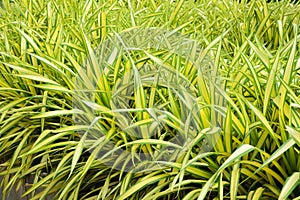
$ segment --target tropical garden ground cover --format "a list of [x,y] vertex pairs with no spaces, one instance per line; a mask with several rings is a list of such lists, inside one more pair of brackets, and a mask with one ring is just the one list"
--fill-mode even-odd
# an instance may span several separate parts
[[[216,0],[176,1],[138,0],[134,1],[66,0],[21,0],[13,1],[3,0],[0,21],[0,174],[3,200],[12,188],[26,187],[24,195],[31,199],[43,199],[51,194],[57,199],[185,199],[300,199],[300,58],[300,3],[285,1],[267,2],[263,0],[251,1]],[[182,151],[180,155],[171,160],[160,162],[158,166],[146,165],[142,171],[126,170],[128,162],[134,163],[136,156],[125,163],[126,157],[109,155],[102,159],[97,159],[98,148],[87,148],[85,134],[90,126],[76,122],[73,117],[82,112],[79,107],[74,108],[74,95],[83,94],[75,92],[78,87],[89,83],[89,75],[78,84],[78,77],[87,59],[96,70],[99,61],[94,51],[100,45],[117,35],[136,29],[147,30],[155,27],[194,41],[203,48],[199,54],[201,63],[209,63],[213,73],[218,75],[218,84],[211,87],[201,72],[185,59],[166,50],[149,49],[144,52],[135,50],[125,55],[115,55],[106,68],[102,68],[96,87],[98,92],[92,102],[99,120],[95,122],[106,140],[96,140],[103,149],[108,140],[133,155],[156,152],[163,146],[172,143],[171,139],[176,133],[193,134],[188,150],[184,151],[177,145],[173,143],[173,152]],[[152,85],[144,81],[159,76],[158,72],[151,75],[142,72],[142,66],[146,63],[163,65],[164,73],[174,72],[189,84],[195,101],[187,101],[189,95],[173,84],[162,84]],[[128,99],[127,107],[116,114],[113,94],[120,82],[124,85],[138,85],[130,96],[122,96]],[[164,127],[154,135],[147,135],[146,125],[155,122],[148,108],[157,104],[165,114]],[[142,130],[142,138],[132,137],[117,118],[124,112],[128,113],[131,128]],[[209,134],[207,128],[212,124],[218,124],[219,136],[205,152],[202,147]],[[191,118],[198,124],[191,127],[183,125]],[[222,97],[222,101],[213,104],[216,93]],[[191,103],[199,109],[189,110]]]

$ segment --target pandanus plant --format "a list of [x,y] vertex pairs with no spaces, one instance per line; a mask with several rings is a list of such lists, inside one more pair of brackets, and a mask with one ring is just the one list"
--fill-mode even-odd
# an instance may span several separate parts
[[[300,141],[299,134],[299,30],[300,7],[298,3],[255,1],[166,1],[122,1],[20,0],[13,2],[4,0],[0,20],[0,168],[2,194],[4,199],[12,188],[21,188],[25,196],[31,199],[43,199],[52,194],[54,199],[254,199],[299,199],[299,171],[300,167],[299,150]],[[135,44],[152,40],[156,36],[161,39],[154,40],[154,47],[141,45],[128,49],[128,43],[138,39]],[[153,28],[161,32],[148,31],[137,34],[136,30],[144,31]]]

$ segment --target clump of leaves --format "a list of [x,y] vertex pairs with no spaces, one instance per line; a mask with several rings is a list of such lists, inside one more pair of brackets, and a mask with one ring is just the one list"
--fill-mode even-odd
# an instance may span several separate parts
[[[243,1],[178,1],[174,2],[154,1],[101,1],[23,0],[12,2],[5,0],[1,9],[0,26],[0,172],[4,198],[14,185],[27,187],[24,195],[28,195],[33,199],[42,199],[50,194],[54,194],[56,199],[226,199],[299,199],[300,166],[299,151],[300,144],[299,131],[299,73],[300,66],[299,53],[299,30],[300,8],[299,4],[286,1],[268,3],[262,0],[249,2]],[[225,119],[222,125],[221,140],[217,141],[212,151],[204,152],[199,151],[201,143],[196,142],[182,157],[166,163],[160,168],[139,173],[116,170],[96,159],[93,153],[83,146],[79,133],[87,128],[74,123],[72,116],[80,112],[72,107],[77,74],[82,70],[82,64],[98,45],[103,42],[114,33],[137,27],[147,28],[158,27],[175,31],[194,39],[204,47],[202,54],[213,59],[213,64],[224,81],[225,90],[216,88],[226,100],[227,107],[220,107]],[[118,78],[131,63],[123,59],[111,64],[107,78],[106,93],[115,86]],[[169,110],[174,116],[182,111],[182,107],[172,100],[172,95],[165,90],[153,89],[155,102],[162,102],[170,105]],[[200,78],[188,69],[189,65],[175,56],[170,62],[170,66],[176,69],[182,67],[181,75],[196,85]],[[126,144],[128,140],[117,127],[111,115],[103,125],[109,134],[119,141],[119,145]],[[96,103],[108,109],[112,109],[108,103],[112,97],[107,93]],[[130,98],[131,106],[142,105],[141,96],[134,96]],[[167,60],[168,54],[161,52],[152,57]],[[148,55],[137,53],[135,58],[151,60]],[[151,103],[151,88],[144,98]],[[202,89],[196,87],[200,99],[204,96]],[[195,141],[201,137],[202,131],[197,131]],[[118,164],[119,160],[110,159]]]

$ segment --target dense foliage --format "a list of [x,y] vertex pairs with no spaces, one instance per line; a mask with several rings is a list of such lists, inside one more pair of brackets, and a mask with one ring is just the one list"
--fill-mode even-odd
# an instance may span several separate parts
[[[300,4],[285,1],[267,3],[265,0],[252,1],[214,0],[187,1],[183,0],[174,1],[140,0],[133,1],[93,0],[82,1],[68,0],[18,0],[13,2],[3,0],[0,19],[0,172],[2,178],[3,198],[13,186],[26,186],[26,194],[32,199],[42,199],[51,194],[55,195],[55,199],[185,199],[300,199],[300,58]],[[204,137],[197,137],[205,134],[199,131],[191,148],[177,159],[166,163],[161,167],[154,170],[140,172],[116,170],[95,158],[94,153],[85,147],[79,133],[85,127],[75,123],[73,117],[78,111],[73,109],[73,99],[76,75],[81,70],[82,65],[95,48],[116,32],[120,33],[135,27],[147,28],[157,27],[176,32],[195,40],[204,47],[201,56],[210,58],[222,80],[220,92],[226,101],[226,105],[221,108],[224,117],[221,136],[210,152],[199,152]],[[99,122],[103,125],[104,134],[120,146],[135,141],[135,146],[129,151],[151,151],[175,130],[185,109],[167,88],[157,88],[153,86],[131,97],[132,108],[146,108],[153,102],[159,102],[164,105],[169,114],[168,123],[169,130],[165,130],[163,137],[141,140],[135,140],[123,132],[112,114],[103,115],[104,120]],[[169,68],[178,69],[181,75],[190,81],[201,103],[208,104],[211,94],[203,92],[197,71],[190,70],[188,64],[184,60],[163,51],[150,54],[143,54],[136,52],[131,56],[137,60],[137,69],[146,59],[154,61],[161,60],[168,61]],[[120,56],[110,67],[102,78],[103,84],[99,84],[99,89],[108,93],[100,93],[97,101],[100,112],[113,110],[110,103],[113,97],[109,93],[124,76],[127,68],[134,67],[127,57]],[[109,162],[118,164],[118,159],[108,156]],[[211,116],[206,112],[201,117],[211,120]],[[136,115],[145,115],[144,111],[137,111]],[[141,125],[136,119],[135,126]]]

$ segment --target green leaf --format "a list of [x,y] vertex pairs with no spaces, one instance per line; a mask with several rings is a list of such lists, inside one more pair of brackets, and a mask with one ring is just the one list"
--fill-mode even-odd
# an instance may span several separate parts
[[289,133],[292,137],[299,147],[300,147],[300,132],[289,126],[286,126],[286,128]]
[[147,179],[140,182],[139,182],[130,188],[125,192],[121,194],[120,195],[117,199],[120,200],[124,200],[128,198],[133,194],[139,190],[140,190],[148,185],[152,184],[161,180],[165,179],[171,175],[168,174],[162,174],[148,178]]
[[285,152],[292,147],[295,143],[295,141],[294,140],[290,138],[291,139],[289,139],[283,144],[268,158],[254,173],[254,174],[261,170],[264,167],[273,161],[280,156],[282,156],[284,152]]
[[283,188],[282,189],[278,199],[280,200],[284,200],[288,198],[288,197],[297,186],[299,186],[300,182],[300,172],[295,172],[289,177],[288,178],[284,184]]
[[46,118],[60,116],[66,115],[77,114],[84,114],[84,112],[80,110],[76,109],[72,109],[74,110],[62,110],[50,111],[36,115],[30,118],[33,119]]
[[241,157],[256,149],[256,148],[250,145],[246,144],[244,144],[234,151],[230,157],[221,165],[217,171],[207,182],[202,189],[201,192],[198,197],[198,200],[204,200],[210,188],[215,181],[216,179],[223,170],[230,165],[234,164],[235,161]]
[[45,77],[41,76],[34,75],[20,74],[16,74],[15,76],[24,78],[37,81],[43,82],[56,85],[60,85],[58,83]]
[[66,133],[62,133],[54,135],[40,142],[33,146],[32,147],[27,153],[21,155],[20,157],[24,157],[38,152],[42,150],[40,149],[44,149],[44,147],[61,138],[72,133],[68,132],[64,132]]

